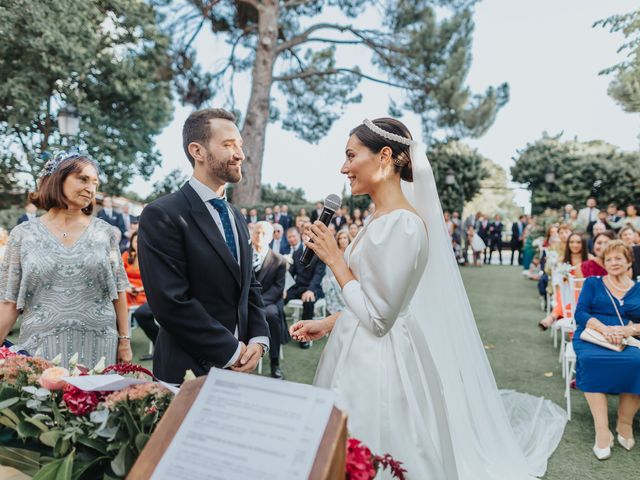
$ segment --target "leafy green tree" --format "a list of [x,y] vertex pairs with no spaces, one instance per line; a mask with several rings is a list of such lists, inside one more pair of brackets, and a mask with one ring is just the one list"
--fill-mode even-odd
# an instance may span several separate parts
[[621,15],[615,15],[604,20],[598,22],[593,26],[601,26],[607,28],[612,32],[621,33],[625,36],[625,42],[617,51],[628,53],[625,60],[601,72],[601,74],[616,74],[609,86],[608,92],[625,111],[631,113],[640,113],[640,10]]
[[175,169],[162,179],[154,183],[152,192],[146,199],[147,203],[151,202],[156,199],[177,191],[189,180],[189,176],[185,175],[180,169]]
[[532,193],[532,213],[539,213],[547,208],[558,209],[568,203],[583,205],[587,197],[594,195],[601,205],[611,202],[615,202],[621,205],[640,202],[640,155],[636,152],[625,152],[612,145],[600,140],[581,142],[576,139],[562,142],[560,135],[554,136],[544,134],[541,138],[529,144],[519,152],[514,165],[510,168],[513,181],[525,184]]
[[309,203],[306,198],[304,190],[300,188],[290,188],[281,183],[277,183],[274,187],[269,184],[262,184],[261,191],[262,203],[269,204],[272,206],[277,204],[296,205]]
[[[368,0],[188,0],[177,4],[164,0],[180,18],[170,25],[176,47],[176,65],[178,90],[184,102],[199,106],[214,100],[235,111],[239,110],[234,90],[236,75],[251,71],[251,89],[242,129],[247,158],[243,165],[245,180],[234,187],[235,200],[242,204],[256,204],[260,198],[261,173],[267,124],[278,120],[284,128],[311,142],[316,142],[324,136],[346,106],[362,99],[356,88],[361,80],[381,83],[393,88],[395,100],[390,113],[397,116],[402,108],[421,115],[427,138],[479,136],[493,123],[497,111],[508,100],[508,88],[505,84],[476,96],[464,84],[471,63],[472,13],[475,0],[394,0],[385,4]],[[230,48],[207,59],[207,64],[222,65],[218,70],[206,71],[197,63],[193,42],[203,28],[210,28],[215,36],[227,42]],[[374,67],[364,72],[359,66],[340,64],[337,53],[348,48],[356,48],[367,65],[372,58]],[[370,29],[357,27],[360,16],[377,8],[381,23]],[[278,95],[284,98],[283,109],[276,107],[274,99]]]
[[[462,213],[464,202],[471,200],[480,190],[482,180],[487,177],[489,173],[484,164],[487,160],[476,150],[457,140],[441,142],[436,142],[429,148],[428,156],[434,171],[443,210],[458,211]],[[452,176],[453,184],[447,184],[447,176]]]
[[[42,166],[41,151],[60,148],[67,143],[93,156],[100,164],[106,185],[102,188],[114,194],[121,193],[137,174],[147,179],[162,160],[155,147],[154,137],[170,119],[172,71],[169,50],[170,39],[158,29],[158,14],[149,4],[142,1],[116,0],[44,0],[36,2],[28,0],[4,0],[0,5],[0,154],[0,177],[14,176],[13,183],[21,181],[32,188]],[[63,104],[73,104],[81,114],[80,135],[65,142],[58,131],[57,113]]]

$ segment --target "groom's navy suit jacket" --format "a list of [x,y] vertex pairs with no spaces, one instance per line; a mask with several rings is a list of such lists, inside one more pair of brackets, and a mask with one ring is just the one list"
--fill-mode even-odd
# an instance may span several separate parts
[[[148,205],[142,212],[139,229],[139,257],[141,274],[148,302],[160,329],[155,346],[153,367],[154,373],[159,379],[174,383],[182,383],[186,369],[190,369],[197,375],[205,375],[212,366],[224,367],[236,352],[239,340],[247,344],[252,337],[269,337],[269,329],[265,318],[260,285],[255,278],[252,267],[252,254],[246,222],[238,210],[232,206],[238,237],[240,264],[234,259],[220,231],[204,203],[188,182],[179,191],[161,198]],[[238,339],[233,336],[237,327]]]

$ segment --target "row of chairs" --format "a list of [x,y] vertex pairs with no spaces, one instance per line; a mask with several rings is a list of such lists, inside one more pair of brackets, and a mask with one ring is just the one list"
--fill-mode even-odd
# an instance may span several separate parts
[[[575,313],[578,299],[584,283],[584,279],[570,275],[566,277],[552,275],[552,282],[553,290],[558,292],[559,300],[562,306],[562,318],[552,324],[550,331],[551,336],[553,337],[554,347],[559,349],[559,361],[562,366],[562,376],[565,381],[564,395],[566,400],[566,407],[568,418],[571,421],[571,383],[575,376],[576,356],[572,342],[572,335],[576,332]],[[556,299],[553,297],[547,299],[548,306]]]

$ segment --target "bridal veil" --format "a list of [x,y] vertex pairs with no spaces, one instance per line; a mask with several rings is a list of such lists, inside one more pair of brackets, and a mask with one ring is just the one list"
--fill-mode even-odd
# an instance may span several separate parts
[[424,144],[412,142],[411,151],[413,183],[402,182],[403,191],[426,224],[429,244],[429,257],[425,271],[411,303],[417,322],[412,327],[417,338],[424,339],[436,364],[442,383],[458,473],[461,479],[513,480],[528,479],[544,475],[548,460],[561,439],[567,419],[565,411],[551,401],[512,391],[499,391],[484,349],[452,249],[451,240],[446,227],[432,169],[426,156]]

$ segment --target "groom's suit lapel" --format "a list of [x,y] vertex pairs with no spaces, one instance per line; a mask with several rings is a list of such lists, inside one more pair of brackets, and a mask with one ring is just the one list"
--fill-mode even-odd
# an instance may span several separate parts
[[[232,255],[222,235],[202,200],[187,182],[181,189],[187,198],[191,206],[190,213],[195,223],[210,243],[215,251],[225,264],[239,285],[241,285],[240,267]],[[242,235],[238,229],[240,248],[240,254],[242,259],[244,251],[242,245]]]

